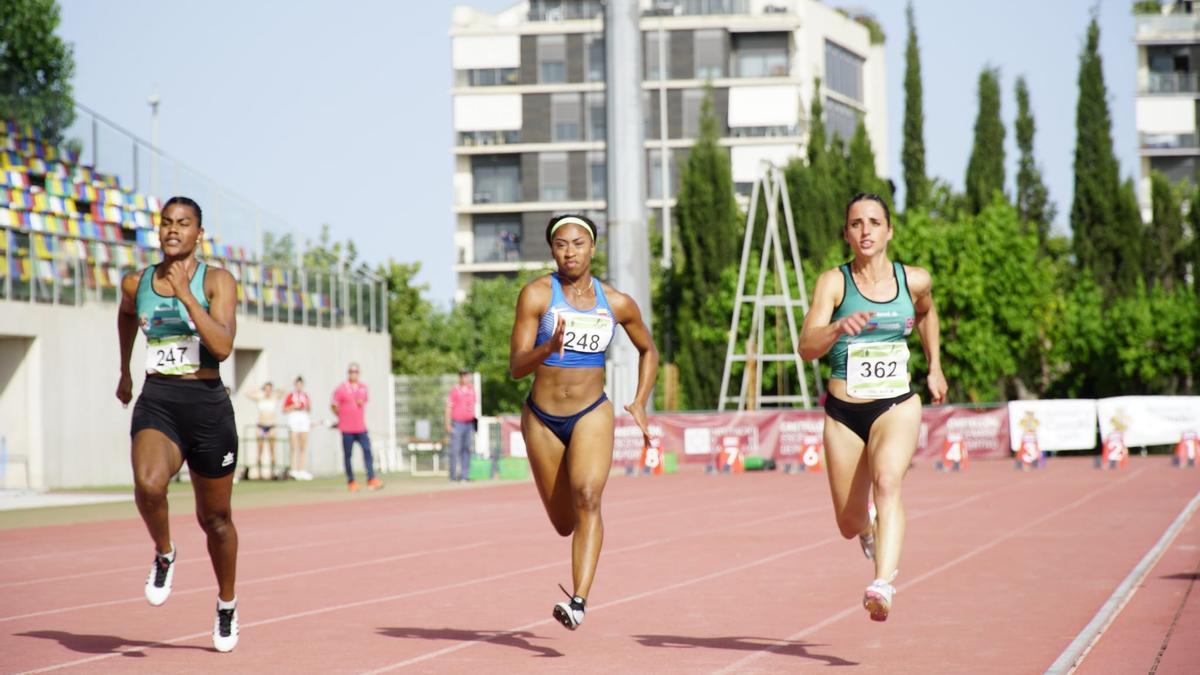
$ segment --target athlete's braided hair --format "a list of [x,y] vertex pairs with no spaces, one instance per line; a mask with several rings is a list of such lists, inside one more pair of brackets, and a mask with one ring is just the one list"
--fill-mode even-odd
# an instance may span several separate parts
[[891,221],[890,210],[885,199],[879,195],[874,193],[858,192],[847,203],[845,209],[844,223],[848,221],[849,217],[849,211],[854,204],[861,201],[873,201],[878,203],[884,210],[887,223],[890,227]]

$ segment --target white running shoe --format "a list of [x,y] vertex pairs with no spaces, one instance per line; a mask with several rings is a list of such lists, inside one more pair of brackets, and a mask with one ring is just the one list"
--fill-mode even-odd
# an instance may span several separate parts
[[145,585],[145,597],[151,606],[161,606],[168,598],[172,589],[175,559],[177,561],[177,552],[172,542],[172,555],[171,559],[156,553],[154,560]]
[[869,560],[873,561],[875,557],[875,533],[877,517],[877,511],[874,503],[869,503],[869,511],[870,529],[866,532],[859,535],[860,543],[864,556]]
[[231,651],[237,646],[239,634],[238,615],[236,607],[229,609],[218,609],[212,635],[214,648],[220,652],[226,653]]
[[893,597],[896,591],[895,587],[888,581],[881,579],[876,579],[866,588],[863,599],[863,606],[869,613],[871,621],[886,621],[890,612]]
[[575,596],[568,592],[560,585],[559,587],[566,593],[570,600],[556,604],[553,610],[553,617],[566,628],[573,631],[584,621],[586,600],[580,597]]

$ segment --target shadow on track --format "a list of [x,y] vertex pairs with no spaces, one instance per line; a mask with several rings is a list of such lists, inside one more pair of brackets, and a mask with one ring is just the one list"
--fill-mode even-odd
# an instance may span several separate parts
[[562,657],[562,653],[552,648],[533,644],[528,640],[533,639],[539,640],[546,639],[528,631],[497,631],[444,628],[439,629],[408,627],[391,627],[378,629],[379,633],[386,636],[401,639],[439,640],[453,642],[485,642],[534,652],[538,657]]
[[84,634],[76,634],[63,631],[44,630],[14,634],[18,636],[58,641],[64,647],[73,651],[88,654],[101,654],[120,653],[124,656],[139,658],[147,656],[143,651],[123,651],[123,648],[147,648],[194,649],[203,651],[216,652],[215,648],[189,645],[164,644],[152,641],[132,640],[110,635]]
[[830,666],[854,666],[859,664],[836,656],[811,653],[810,648],[829,646],[798,641],[788,641],[772,638],[750,637],[694,637],[663,635],[641,635],[633,637],[643,646],[666,648],[697,648],[731,650],[753,652],[769,649],[778,654],[826,662]]

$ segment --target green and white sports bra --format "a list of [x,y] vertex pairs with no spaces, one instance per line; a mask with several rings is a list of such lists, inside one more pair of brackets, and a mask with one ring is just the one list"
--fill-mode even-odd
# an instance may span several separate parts
[[901,263],[893,262],[893,270],[897,291],[895,297],[885,302],[877,302],[865,297],[859,290],[847,264],[840,266],[844,282],[844,297],[831,316],[833,321],[857,312],[874,312],[874,315],[862,333],[856,336],[841,335],[828,353],[833,379],[846,379],[847,393],[857,398],[870,399],[888,398],[904,394],[909,388],[907,336],[911,334],[915,324],[915,308],[907,284],[906,274]]
[[[186,309],[176,296],[162,296],[153,289],[153,278],[157,265],[153,265],[142,271],[136,295],[136,305],[139,324],[147,340],[146,372],[151,374],[174,375],[184,375],[194,373],[203,368],[217,369],[220,363],[202,343],[198,332]],[[204,280],[208,265],[200,262],[189,284],[191,292],[205,310],[210,306],[204,290]]]

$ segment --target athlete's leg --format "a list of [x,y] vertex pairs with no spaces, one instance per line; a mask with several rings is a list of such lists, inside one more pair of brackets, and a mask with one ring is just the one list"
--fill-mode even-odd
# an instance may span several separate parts
[[352,462],[352,455],[353,445],[355,441],[356,434],[341,432],[343,452],[344,464],[344,468],[348,483],[353,483],[355,480]]
[[864,449],[864,443],[860,437],[843,424],[826,415],[824,423],[824,443],[828,476],[837,524],[842,536],[848,539],[864,533],[870,528],[868,505],[870,496],[871,478]]
[[154,541],[158,553],[167,555],[172,549],[167,498],[167,490],[170,479],[178,472],[182,464],[182,455],[178,446],[165,434],[157,429],[147,428],[137,432],[132,441],[131,459],[135,483],[135,502],[150,535]]
[[876,549],[876,578],[890,580],[898,567],[904,536],[906,520],[901,498],[901,483],[910,465],[918,440],[921,418],[921,403],[918,396],[913,396],[882,414],[872,425],[867,451],[871,468],[871,477],[877,514]]
[[572,534],[575,528],[575,516],[565,460],[566,449],[562,443],[530,410],[527,404],[522,409],[521,426],[526,445],[531,470],[541,499],[552,524],[557,532],[564,537]]
[[233,473],[220,478],[206,478],[195,474],[191,477],[195,496],[197,518],[207,537],[207,547],[219,585],[219,599],[229,602],[235,599],[235,588],[238,536],[231,515],[231,496],[233,481]]
[[266,433],[267,451],[267,463],[265,468],[266,472],[265,479],[273,479],[275,476],[275,454],[276,440],[273,432],[274,428]]
[[307,468],[306,457],[308,432],[298,432],[296,435],[296,466],[307,475]]
[[595,573],[603,541],[603,526],[601,512],[601,498],[611,467],[614,432],[612,401],[606,401],[578,421],[574,429],[566,460],[576,520],[572,549],[574,594],[586,599]]
[[288,474],[293,478],[296,478],[298,472],[302,471],[299,460],[301,455],[299,447],[300,433],[289,429],[289,447],[290,451],[289,468]]

